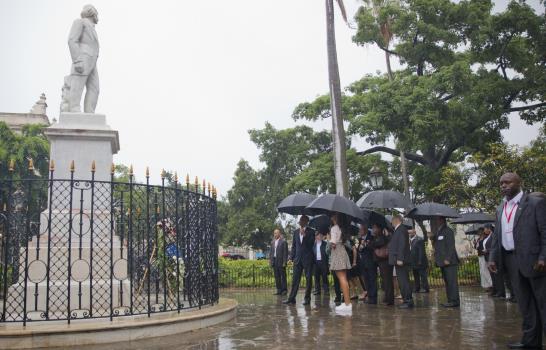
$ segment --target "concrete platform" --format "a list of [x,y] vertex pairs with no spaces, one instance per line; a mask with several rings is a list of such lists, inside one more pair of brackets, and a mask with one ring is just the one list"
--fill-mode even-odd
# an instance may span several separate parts
[[164,337],[212,326],[235,318],[238,303],[233,299],[221,298],[217,305],[184,311],[155,314],[151,317],[145,315],[116,317],[112,322],[108,319],[77,320],[68,325],[66,321],[59,321],[37,322],[23,327],[21,323],[10,323],[0,325],[0,349],[14,349],[47,348],[53,347],[60,348],[71,348],[77,346],[91,345],[120,342],[125,343],[155,337]]

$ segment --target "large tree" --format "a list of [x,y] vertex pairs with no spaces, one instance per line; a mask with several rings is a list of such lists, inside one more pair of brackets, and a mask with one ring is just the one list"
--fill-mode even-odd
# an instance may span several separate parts
[[[372,44],[398,57],[404,68],[393,73],[393,80],[387,74],[365,77],[349,86],[342,106],[350,125],[349,133],[362,136],[375,145],[361,154],[383,152],[399,156],[399,150],[388,146],[388,140],[396,139],[401,149],[407,150],[407,159],[421,165],[413,174],[422,185],[422,195],[430,199],[442,200],[429,190],[439,184],[441,171],[451,161],[462,161],[467,155],[484,149],[487,144],[501,141],[501,131],[509,126],[508,114],[515,112],[529,122],[543,121],[546,116],[546,40],[544,19],[524,3],[511,2],[505,11],[493,15],[490,1],[473,0],[454,3],[447,0],[410,0],[391,6],[387,4],[384,11],[392,17],[392,49],[385,48],[370,8],[362,8],[357,15],[358,31],[354,39],[359,45]],[[317,119],[328,115],[324,107],[328,100],[328,95],[300,105],[294,111],[293,118]]]

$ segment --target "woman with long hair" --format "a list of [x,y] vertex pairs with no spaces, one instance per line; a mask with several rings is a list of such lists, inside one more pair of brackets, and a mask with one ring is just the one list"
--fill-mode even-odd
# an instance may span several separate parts
[[393,266],[388,264],[388,246],[390,239],[388,235],[386,235],[386,229],[377,223],[372,226],[372,231],[373,241],[371,242],[371,246],[374,250],[374,256],[375,260],[378,265],[382,281],[383,290],[384,290],[383,304],[391,306],[394,305]]
[[347,271],[350,270],[352,266],[344,244],[349,239],[349,220],[344,214],[336,213],[331,216],[332,225],[333,225],[330,231],[331,237],[331,243],[330,270],[334,272],[338,279],[343,294],[344,302],[335,308],[335,311],[339,313],[352,313],[352,306],[350,298],[349,286],[347,278]]

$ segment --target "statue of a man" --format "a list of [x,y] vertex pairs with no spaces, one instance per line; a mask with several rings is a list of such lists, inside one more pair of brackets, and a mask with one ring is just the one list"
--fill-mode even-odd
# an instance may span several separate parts
[[94,113],[97,104],[99,92],[99,79],[97,67],[97,61],[99,53],[99,44],[95,26],[98,22],[98,12],[93,5],[87,5],[82,8],[81,19],[74,20],[68,39],[68,44],[72,61],[71,74],[65,78],[65,83],[63,87],[63,102],[61,105],[61,111],[76,112],[81,112],[80,103],[84,87],[86,88],[86,92],[84,100],[84,113]]

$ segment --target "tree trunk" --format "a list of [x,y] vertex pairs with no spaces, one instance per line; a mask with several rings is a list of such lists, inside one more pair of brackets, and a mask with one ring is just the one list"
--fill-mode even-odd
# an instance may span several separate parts
[[341,110],[341,93],[339,71],[337,59],[334,22],[334,7],[333,0],[326,0],[327,38],[328,66],[330,95],[332,118],[332,135],[334,158],[334,166],[336,189],[336,193],[341,196],[348,197],[348,180],[346,154],[346,139]]
[[389,77],[390,80],[393,80],[393,73],[391,68],[390,55],[388,52],[385,52],[385,54],[387,70]]
[[400,148],[400,153],[401,171],[403,179],[404,189],[404,194],[407,199],[411,200],[410,196],[409,185],[409,180],[407,170],[407,162],[404,151]]

